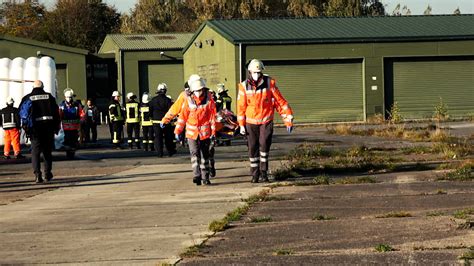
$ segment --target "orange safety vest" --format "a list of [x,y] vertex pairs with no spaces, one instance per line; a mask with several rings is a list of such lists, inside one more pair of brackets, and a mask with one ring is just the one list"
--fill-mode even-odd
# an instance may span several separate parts
[[185,91],[184,91],[182,92],[181,92],[176,100],[165,115],[161,121],[161,123],[165,124],[169,124],[179,113],[183,107],[184,100],[186,99],[186,95],[187,96]]
[[214,135],[215,137],[215,124],[216,110],[215,103],[210,93],[207,93],[207,97],[201,100],[193,95],[189,96],[185,95],[185,100],[176,125],[175,134],[181,134],[185,127],[186,129],[186,138],[195,139],[199,138],[201,140],[207,139]]
[[245,126],[247,123],[257,125],[265,124],[273,120],[275,108],[282,117],[286,126],[292,126],[292,122],[293,112],[285,98],[283,97],[278,88],[275,80],[268,76],[264,75],[257,87],[251,85],[247,80],[239,84],[239,90],[237,102],[237,118],[240,126]]

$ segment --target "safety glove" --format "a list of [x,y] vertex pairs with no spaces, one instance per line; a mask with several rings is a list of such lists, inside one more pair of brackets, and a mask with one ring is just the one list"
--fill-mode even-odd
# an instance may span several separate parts
[[160,122],[160,128],[163,128],[161,129],[165,128],[165,125],[167,125],[162,122]]
[[292,133],[293,129],[293,126],[287,126],[287,131],[289,134]]
[[246,130],[245,126],[240,126],[240,134],[245,136],[246,134]]

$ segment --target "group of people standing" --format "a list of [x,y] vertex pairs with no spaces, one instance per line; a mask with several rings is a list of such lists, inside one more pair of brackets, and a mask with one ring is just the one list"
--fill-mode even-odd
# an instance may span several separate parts
[[[152,99],[148,93],[143,94],[141,104],[133,93],[128,93],[125,108],[121,107],[120,94],[117,90],[112,93],[112,100],[109,106],[109,115],[111,124],[112,142],[116,147],[120,148],[123,125],[127,125],[128,144],[131,150],[135,145],[139,150],[142,144],[145,151],[156,151],[159,157],[164,156],[164,145],[170,157],[177,152],[173,136],[178,142],[187,139],[193,172],[193,183],[211,185],[209,178],[216,175],[214,155],[214,148],[216,144],[216,115],[218,109],[226,108],[230,109],[231,100],[223,85],[218,85],[219,98],[214,96],[200,75],[192,74],[184,85],[184,90],[174,103],[167,94],[167,85],[163,83],[159,84]],[[62,125],[65,135],[64,144],[76,148],[81,120],[87,122],[86,131],[92,131],[92,142],[97,140],[97,125],[99,121],[99,112],[90,99],[84,108],[73,99],[74,93],[69,88],[64,91],[65,100],[58,106],[54,97],[43,90],[43,83],[39,80],[35,80],[32,92],[23,98],[19,110],[13,107],[13,99],[8,99],[6,108],[1,110],[2,125],[9,137],[18,135],[18,142],[13,143],[15,157],[21,156],[19,146],[19,130],[20,124],[31,140],[33,168],[37,183],[43,183],[43,176],[40,167],[40,153],[44,158],[44,176],[47,181],[53,179],[51,154],[54,144],[54,135],[58,133]],[[239,84],[237,104],[237,120],[240,127],[239,132],[247,138],[251,179],[251,183],[268,182],[268,164],[270,147],[272,143],[274,109],[281,115],[289,134],[293,129],[293,112],[278,88],[274,79],[263,74],[264,66],[260,60],[254,59],[248,64],[248,78]],[[5,145],[5,156],[10,153],[10,146]],[[143,132],[143,138],[140,144],[140,127]],[[177,121],[173,131],[172,122],[176,117]]]

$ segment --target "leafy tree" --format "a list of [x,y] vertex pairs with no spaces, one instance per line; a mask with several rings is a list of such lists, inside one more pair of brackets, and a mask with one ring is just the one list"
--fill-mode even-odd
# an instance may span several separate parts
[[46,24],[48,31],[48,38],[51,42],[64,45],[88,49],[93,52],[98,50],[103,40],[108,33],[113,33],[117,31],[120,23],[120,15],[114,8],[107,5],[100,0],[58,0],[53,10],[47,15]]
[[39,4],[38,0],[26,0],[22,1],[10,0],[2,3],[0,7],[0,17],[4,21],[0,25],[0,33],[14,36],[34,39],[42,41],[46,39],[45,30],[43,27],[43,23],[45,19],[45,15],[46,11],[44,5]]
[[288,10],[288,15],[292,17],[312,17],[319,16],[321,7],[314,1],[308,0],[289,0],[288,3],[287,12]]

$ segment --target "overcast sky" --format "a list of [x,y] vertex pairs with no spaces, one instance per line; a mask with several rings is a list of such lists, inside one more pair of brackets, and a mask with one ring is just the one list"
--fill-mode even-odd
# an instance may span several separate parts
[[[411,11],[413,15],[421,15],[429,4],[432,8],[432,14],[452,14],[454,10],[458,7],[460,8],[462,14],[474,14],[474,0],[382,0],[381,2],[386,6],[387,13],[391,13],[399,2],[402,6],[406,4]],[[133,7],[137,0],[103,0],[111,5],[113,5],[117,8],[119,12],[127,12]],[[57,0],[40,0],[40,2],[45,4],[47,7],[51,7]]]

